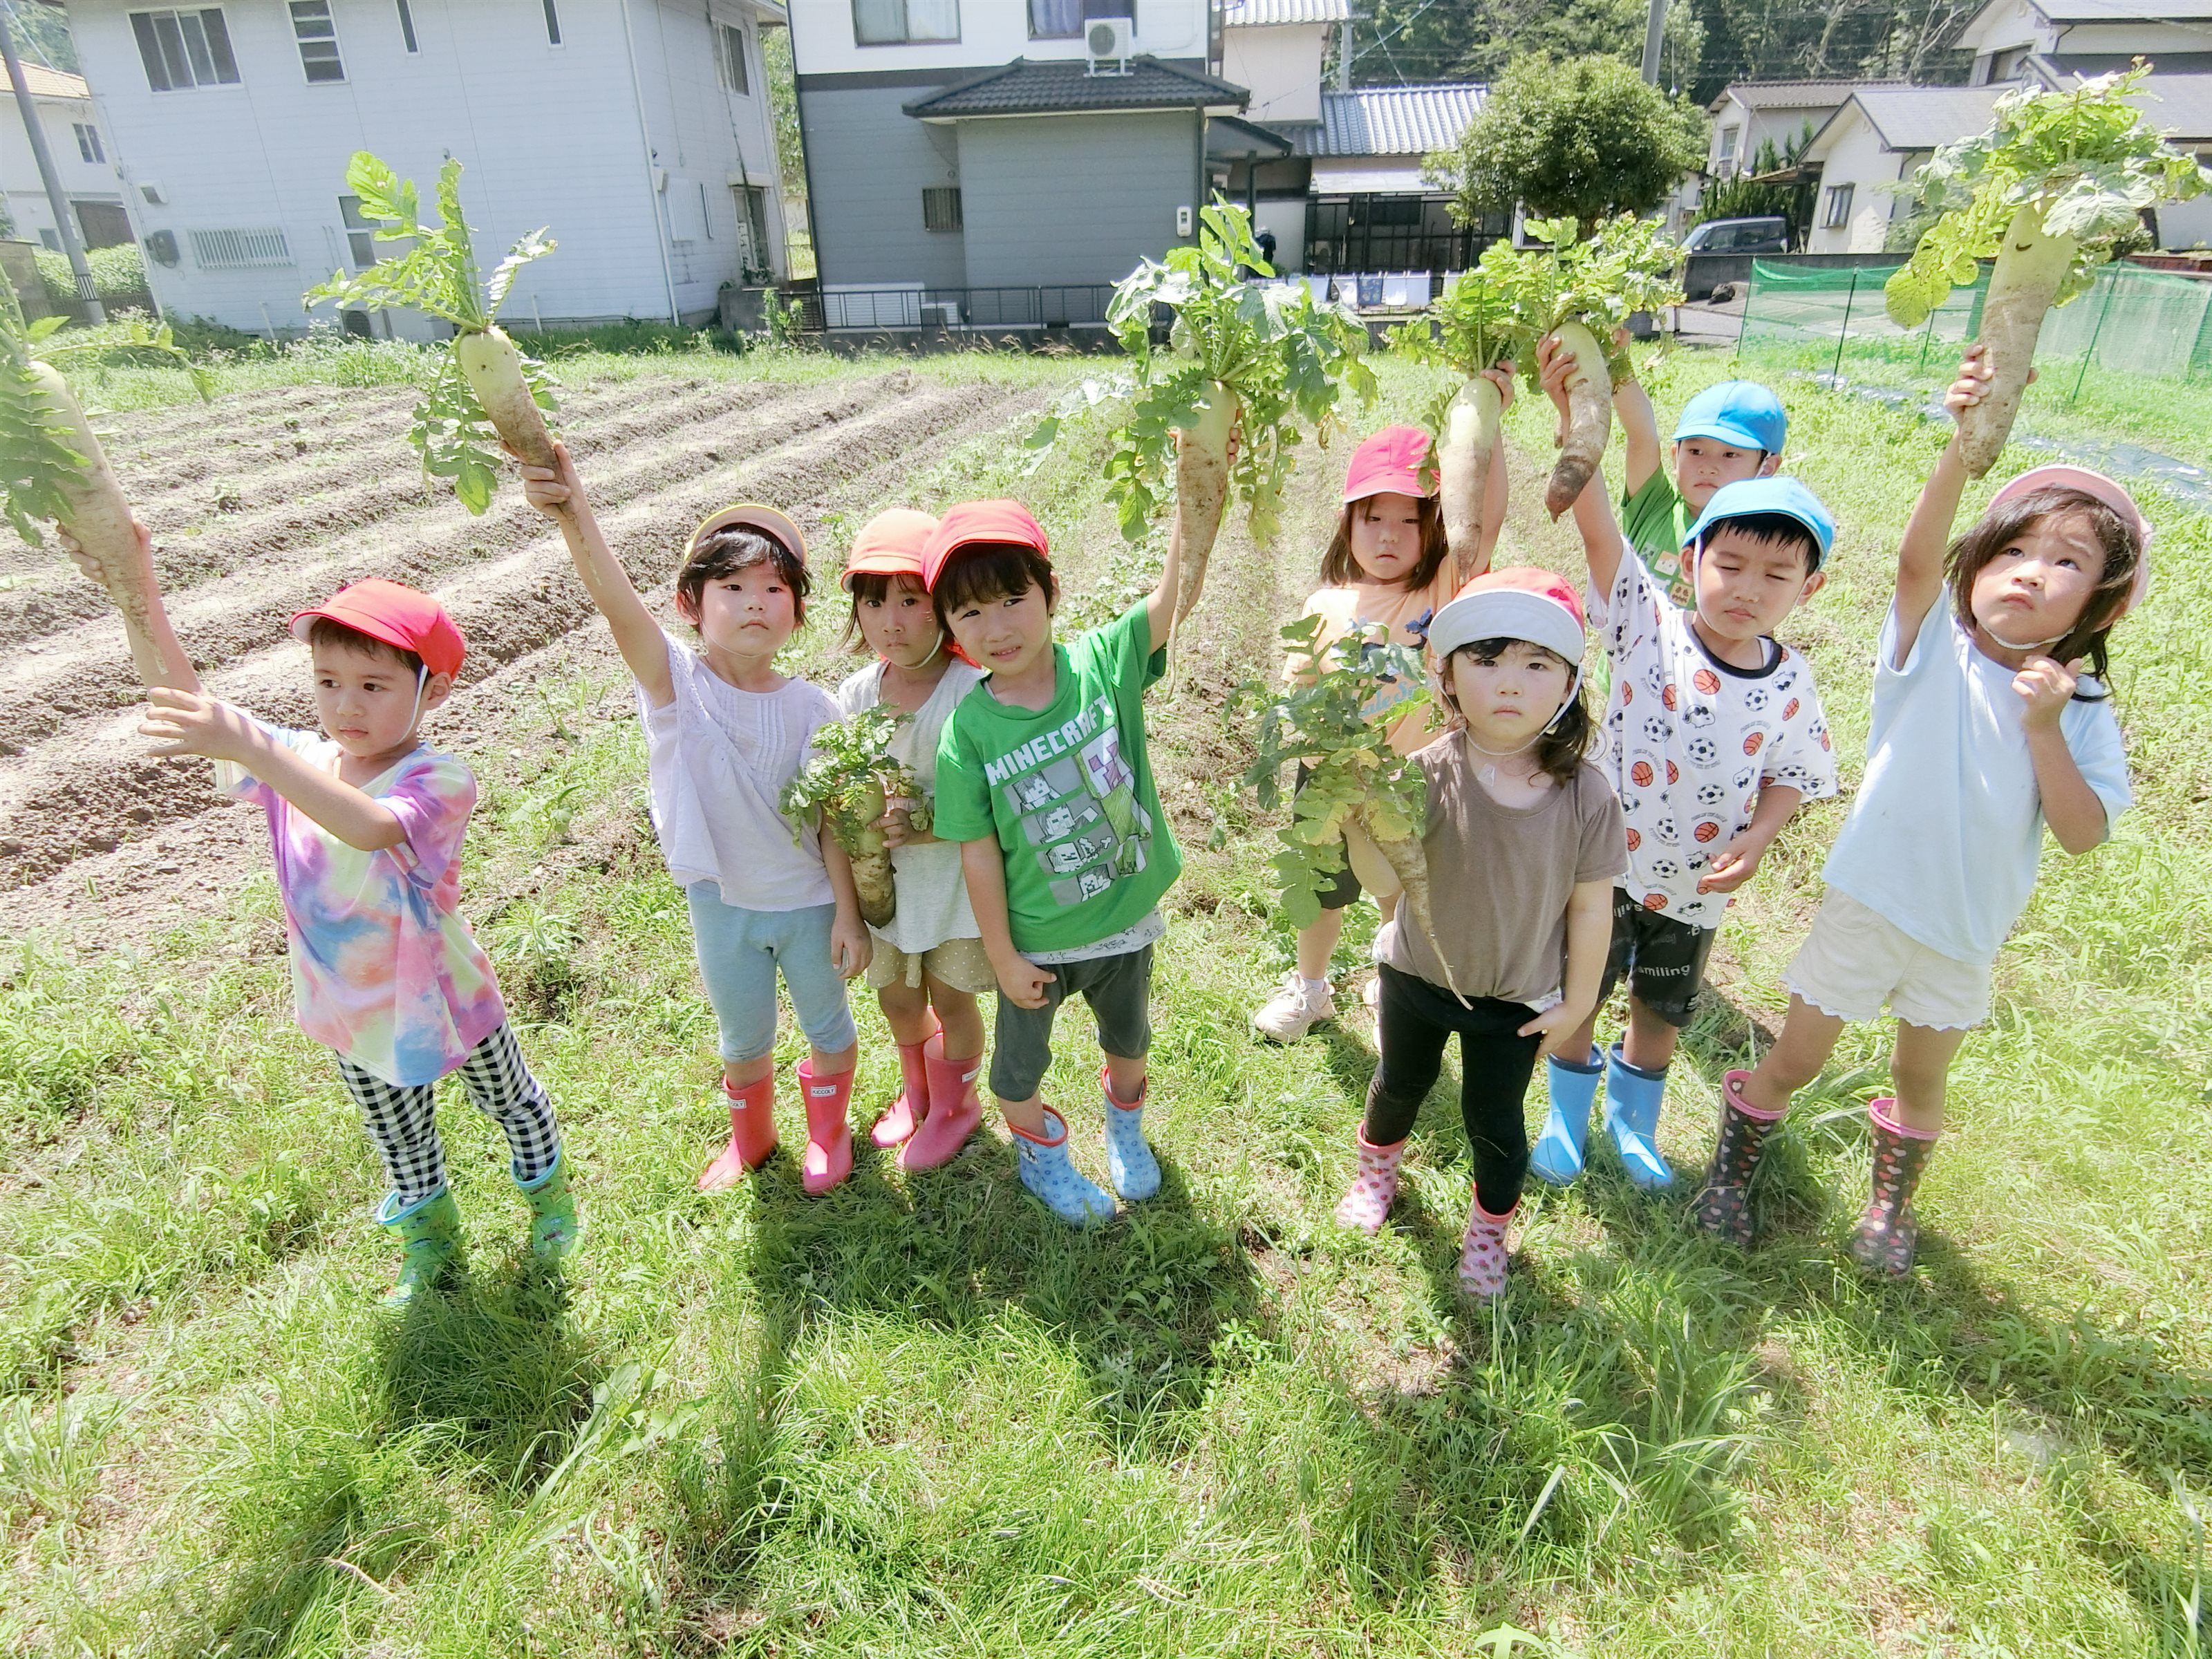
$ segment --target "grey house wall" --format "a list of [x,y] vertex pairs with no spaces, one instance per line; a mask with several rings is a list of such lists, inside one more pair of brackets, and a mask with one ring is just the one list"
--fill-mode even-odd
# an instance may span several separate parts
[[927,91],[931,83],[901,77],[896,85],[850,85],[857,77],[821,77],[827,86],[809,76],[801,101],[818,266],[825,283],[842,286],[920,282],[930,287],[956,288],[969,285],[961,233],[924,230],[921,192],[925,187],[960,185],[957,142],[952,128],[931,126],[903,113],[902,104]]
[[1107,283],[1124,276],[1147,254],[1157,257],[1176,242],[1176,209],[1195,201],[1200,119],[1192,110],[1150,114],[972,118],[957,122],[968,284],[975,287],[1042,283]]

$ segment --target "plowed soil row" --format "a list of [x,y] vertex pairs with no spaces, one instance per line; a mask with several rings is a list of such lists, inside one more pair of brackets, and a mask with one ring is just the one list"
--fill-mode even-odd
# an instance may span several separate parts
[[[374,573],[436,592],[471,640],[471,658],[446,723],[451,731],[491,729],[519,669],[531,681],[557,656],[599,657],[604,634],[573,574],[559,534],[508,486],[483,518],[471,519],[443,489],[426,489],[404,435],[409,392],[285,390],[228,399],[198,415],[198,447],[175,411],[120,417],[111,451],[125,489],[150,526],[178,629],[212,691],[274,720],[313,724],[299,648],[284,632],[288,617],[346,582]],[[137,699],[119,626],[90,584],[49,565],[0,595],[0,645],[15,663],[15,685],[0,709],[0,934],[65,923],[100,932],[198,891],[227,891],[255,843],[244,814],[217,813],[204,763],[149,761],[134,732]],[[1041,394],[981,380],[951,386],[896,372],[807,386],[635,380],[581,389],[566,399],[563,423],[611,544],[643,589],[665,598],[678,550],[699,517],[731,500],[761,499],[785,507],[813,534],[825,513],[897,497],[901,478],[959,441],[1014,422]],[[305,451],[243,465],[192,468],[276,431],[298,434]]]

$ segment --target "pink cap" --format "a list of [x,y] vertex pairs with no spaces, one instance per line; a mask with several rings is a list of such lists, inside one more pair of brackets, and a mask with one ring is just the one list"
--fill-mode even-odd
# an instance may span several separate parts
[[430,673],[451,676],[459,672],[465,654],[465,641],[443,606],[425,593],[389,580],[371,578],[343,588],[322,606],[295,613],[289,626],[294,637],[306,642],[313,621],[325,617],[398,649],[415,653]]
[[2089,495],[2108,506],[2136,535],[2140,550],[2130,591],[2114,620],[2138,604],[2147,592],[2150,578],[2149,549],[2155,532],[2130,495],[2117,481],[2094,471],[2069,464],[2051,464],[2030,469],[2004,483],[1991,498],[1990,507],[2045,488],[2068,488]]
[[1491,571],[1471,579],[1431,619],[1427,643],[1440,663],[1462,647],[1482,640],[1504,637],[1525,641],[1547,648],[1572,665],[1582,662],[1586,625],[1581,603],[1571,584],[1555,573],[1530,566]]
[[1343,497],[1346,504],[1383,493],[1399,493],[1419,498],[1434,494],[1433,474],[1426,467],[1431,441],[1425,430],[1395,424],[1381,429],[1358,446],[1350,460]]

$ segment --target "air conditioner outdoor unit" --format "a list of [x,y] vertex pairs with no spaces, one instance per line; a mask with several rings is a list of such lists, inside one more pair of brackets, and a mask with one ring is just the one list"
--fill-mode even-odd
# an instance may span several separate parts
[[1085,43],[1089,75],[1127,75],[1131,73],[1128,60],[1132,52],[1133,21],[1127,17],[1096,17],[1085,24]]

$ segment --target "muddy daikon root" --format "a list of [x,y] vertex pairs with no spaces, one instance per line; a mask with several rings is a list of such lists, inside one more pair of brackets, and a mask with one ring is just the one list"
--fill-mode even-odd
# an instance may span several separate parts
[[825,822],[836,842],[850,860],[863,921],[878,928],[887,925],[896,912],[892,855],[879,823],[893,799],[907,802],[910,824],[919,834],[929,831],[930,813],[917,777],[890,749],[908,719],[893,708],[878,707],[850,720],[820,727],[811,738],[813,757],[786,788],[779,805],[800,842],[813,824]]

